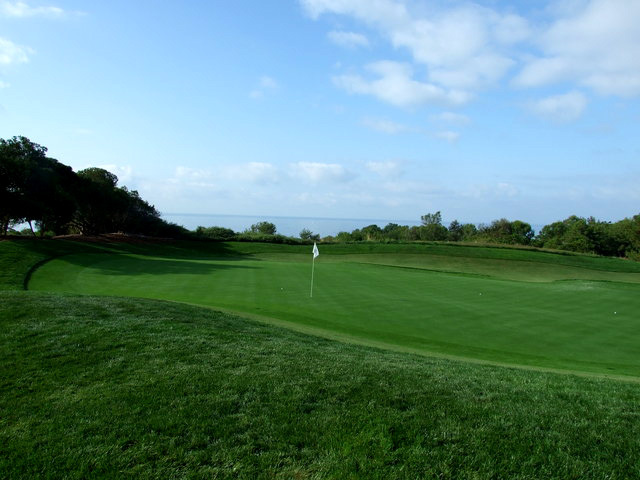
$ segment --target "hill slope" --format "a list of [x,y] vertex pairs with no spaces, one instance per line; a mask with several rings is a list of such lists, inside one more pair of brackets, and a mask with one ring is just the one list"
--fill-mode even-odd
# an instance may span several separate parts
[[6,478],[64,477],[217,478],[636,478],[640,475],[640,385],[480,365],[401,354],[329,341],[195,307],[148,300],[67,296],[5,291],[0,293],[0,445],[0,469]]

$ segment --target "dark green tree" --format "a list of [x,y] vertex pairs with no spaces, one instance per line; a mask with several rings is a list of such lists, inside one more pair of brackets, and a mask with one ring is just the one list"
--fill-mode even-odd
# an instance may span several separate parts
[[198,226],[195,231],[196,236],[206,238],[217,240],[230,240],[236,237],[236,233],[231,229],[217,226],[209,227]]
[[46,156],[47,149],[31,141],[25,137],[14,137],[8,140],[0,139],[0,233],[5,234],[10,224],[28,222],[32,233],[34,221],[42,233],[49,229],[61,231],[69,221],[75,208],[75,175],[71,168]]
[[74,216],[73,223],[80,233],[87,235],[94,235],[102,233],[118,231],[126,214],[128,200],[126,193],[124,194],[116,188],[118,180],[116,175],[101,168],[88,168],[78,172],[79,183],[77,195],[78,199],[78,207]]
[[277,230],[275,224],[266,221],[262,221],[254,224],[250,227],[250,233],[256,233],[268,235],[275,235]]
[[320,240],[320,236],[319,234],[315,234],[310,230],[306,228],[303,228],[299,234],[299,238],[303,240],[319,241]]
[[438,211],[434,213],[429,213],[421,216],[421,221],[423,226],[434,225],[442,225],[442,218],[441,213],[442,212]]
[[378,241],[382,239],[383,235],[383,230],[377,225],[373,224],[362,228],[360,231],[363,240],[370,241]]
[[453,241],[458,241],[462,240],[463,236],[463,226],[457,220],[453,220],[450,224],[448,228],[448,240]]
[[495,220],[488,226],[484,225],[479,229],[478,236],[483,240],[492,243],[498,243],[520,245],[530,245],[534,236],[534,232],[531,226],[527,223],[517,220],[512,222],[503,218],[504,219]]
[[393,223],[388,223],[383,229],[383,238],[392,240],[405,241],[410,240],[410,234],[409,227],[400,225]]

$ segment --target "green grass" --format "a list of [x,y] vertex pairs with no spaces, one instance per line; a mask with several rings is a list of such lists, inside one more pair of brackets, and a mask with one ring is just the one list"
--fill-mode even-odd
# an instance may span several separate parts
[[0,291],[0,468],[3,478],[377,478],[382,479],[405,478],[620,479],[640,477],[640,388],[639,384],[497,367],[392,352],[332,341],[196,307],[149,300]]
[[63,256],[40,267],[32,277],[28,288],[43,291],[164,299],[224,309],[333,338],[411,352],[463,357],[481,361],[592,373],[640,377],[640,340],[637,336],[640,306],[640,264],[616,259],[556,254],[526,250],[440,245],[325,245],[316,263],[314,297],[309,299],[311,256],[307,247],[255,244],[200,245],[189,257],[181,249],[161,247],[144,255],[132,251],[115,254],[83,253]]
[[[474,358],[545,366],[541,352],[554,366],[601,374],[609,366],[629,380],[637,380],[637,321],[625,308],[637,309],[639,264],[617,260],[521,250],[441,245],[323,245],[317,263],[314,299],[307,298],[310,248],[252,244],[177,243],[160,245],[86,244],[61,241],[0,242],[0,470],[2,478],[297,478],[627,479],[640,477],[640,383],[589,375],[564,374],[448,359],[424,353],[455,351]],[[324,336],[313,335],[193,305],[160,300],[90,295],[98,287],[101,294],[146,295],[246,310],[251,315]],[[61,292],[22,291],[26,277],[46,288]],[[593,313],[614,305],[625,304],[614,318]],[[348,291],[337,284],[355,276],[362,281]],[[566,304],[562,313],[551,312],[550,303]],[[412,308],[420,320],[406,324]],[[416,355],[374,345],[423,353]]]

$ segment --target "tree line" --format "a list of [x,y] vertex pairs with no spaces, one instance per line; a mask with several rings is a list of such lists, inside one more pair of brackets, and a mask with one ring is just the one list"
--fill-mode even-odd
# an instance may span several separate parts
[[593,217],[586,218],[574,216],[544,226],[537,235],[529,223],[518,220],[512,221],[502,218],[487,224],[476,225],[469,223],[461,223],[454,219],[447,227],[443,225],[441,212],[422,215],[420,226],[409,226],[390,223],[381,228],[375,224],[348,232],[340,232],[334,237],[325,239],[342,242],[379,241],[442,241],[518,245],[611,256],[627,257],[640,261],[640,214],[613,223],[598,220]]
[[0,138],[0,234],[5,235],[16,225],[27,224],[33,234],[73,234],[94,235],[113,232],[122,232],[152,236],[176,236],[186,230],[181,227],[165,222],[155,208],[140,197],[137,191],[118,186],[117,176],[101,168],[89,168],[76,172],[70,167],[47,156],[47,148],[32,142],[28,138],[20,136],[6,140]]
[[488,224],[459,223],[456,219],[447,226],[443,225],[441,211],[422,215],[420,226],[410,226],[390,223],[383,227],[374,224],[349,232],[343,231],[334,236],[321,237],[306,228],[295,238],[277,234],[276,226],[269,222],[260,222],[239,233],[224,227],[199,227],[193,232],[196,237],[217,240],[258,241],[269,241],[281,243],[307,243],[311,241],[317,241],[341,243],[360,242],[407,242],[426,241],[461,242],[481,244],[499,244],[534,247],[630,258],[640,261],[640,215],[613,223],[575,216],[544,226],[537,235],[530,224],[519,220],[511,221],[504,219],[495,220]]
[[[258,222],[240,234],[224,227],[199,227],[191,232],[180,226],[164,221],[155,207],[142,199],[137,191],[118,186],[117,176],[101,168],[89,168],[75,172],[69,167],[48,156],[46,148],[20,136],[5,140],[0,138],[0,235],[6,235],[15,225],[28,224],[32,235],[77,233],[87,235],[117,232],[162,237],[290,243],[301,243],[321,240],[319,235],[304,228],[296,238],[277,234],[276,225],[270,222]],[[613,223],[575,216],[546,225],[536,234],[530,224],[519,220],[511,221],[504,218],[480,225],[453,221],[447,226],[443,225],[441,212],[423,214],[419,227],[390,223],[383,227],[372,225],[322,238],[326,242],[391,242],[440,241],[519,245],[630,258],[640,261],[640,214]]]

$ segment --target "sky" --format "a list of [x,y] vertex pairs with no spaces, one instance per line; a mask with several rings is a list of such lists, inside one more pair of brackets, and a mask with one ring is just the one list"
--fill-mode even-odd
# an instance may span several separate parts
[[74,168],[102,167],[118,175],[119,185],[134,189],[163,213],[182,213],[416,220],[426,213],[441,211],[444,219],[478,223],[504,218],[542,225],[576,215],[612,221],[640,214],[640,0],[475,1],[439,0],[210,0],[160,1],[0,0],[0,138],[23,136],[48,148],[48,155]]

